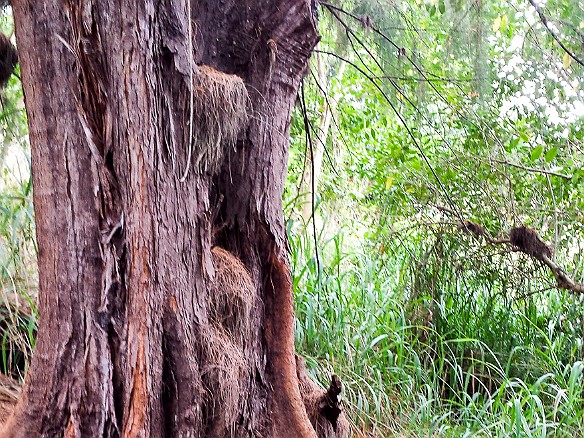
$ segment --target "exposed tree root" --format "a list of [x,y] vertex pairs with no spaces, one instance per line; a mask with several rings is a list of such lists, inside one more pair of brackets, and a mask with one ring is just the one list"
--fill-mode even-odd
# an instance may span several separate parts
[[0,374],[0,430],[10,416],[16,404],[20,394],[21,386],[18,382],[4,375]]

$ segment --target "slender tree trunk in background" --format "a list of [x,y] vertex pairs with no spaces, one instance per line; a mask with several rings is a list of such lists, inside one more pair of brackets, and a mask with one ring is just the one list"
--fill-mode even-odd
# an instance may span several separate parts
[[287,155],[290,111],[311,51],[318,38],[307,0],[143,1],[12,1],[30,131],[39,258],[39,335],[23,394],[1,435],[5,437],[216,437],[239,436],[288,437],[344,436],[347,429],[335,398],[340,388],[334,379],[328,394],[307,382],[303,366],[295,360],[293,340],[293,302],[281,202]]
[[[322,54],[316,53],[314,56],[316,61],[318,81],[322,90],[326,97],[321,114],[319,125],[316,133],[313,137],[312,151],[307,148],[305,162],[307,163],[303,172],[301,190],[302,194],[301,198],[302,216],[305,224],[311,219],[313,212],[313,197],[317,195],[319,182],[321,176],[322,164],[333,115],[333,108],[330,107],[335,104],[337,100],[338,94],[334,88],[329,75],[330,65],[325,63],[322,58]],[[340,80],[344,73],[346,66],[346,62],[341,60],[336,68],[336,72],[334,76]]]

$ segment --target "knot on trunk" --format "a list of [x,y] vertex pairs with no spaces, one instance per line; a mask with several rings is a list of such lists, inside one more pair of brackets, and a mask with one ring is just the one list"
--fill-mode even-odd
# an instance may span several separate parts
[[335,432],[337,429],[337,421],[342,411],[341,406],[341,398],[340,394],[342,390],[342,384],[340,378],[336,375],[332,375],[331,382],[329,388],[322,398],[319,407],[321,412],[331,423]]
[[340,379],[337,375],[333,375],[328,390],[325,391],[310,378],[307,372],[305,360],[296,355],[296,365],[299,382],[300,390],[308,416],[319,438],[343,438],[348,436],[349,428],[349,424],[342,410],[342,403],[340,395],[342,391],[342,384]]

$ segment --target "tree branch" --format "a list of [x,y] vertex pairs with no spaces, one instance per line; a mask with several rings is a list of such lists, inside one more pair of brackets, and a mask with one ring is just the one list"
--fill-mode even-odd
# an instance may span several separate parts
[[[551,250],[547,244],[542,240],[534,229],[523,226],[512,228],[509,233],[509,238],[494,239],[490,234],[482,225],[468,220],[464,220],[463,225],[459,229],[478,238],[484,237],[487,242],[492,245],[508,245],[515,251],[521,252],[533,258],[538,260],[548,267],[556,280],[556,288],[566,290],[580,294],[584,294],[584,284],[578,282],[574,280],[560,267],[555,262],[551,260]],[[455,212],[446,207],[438,205],[433,206],[446,214],[454,214]]]
[[519,164],[508,162],[508,161],[493,159],[494,162],[524,170],[529,172],[540,173],[558,177],[566,179],[571,180],[573,175],[563,174],[547,170],[529,167],[524,166]]
[[584,294],[584,284],[577,282],[570,278],[566,272],[555,264],[551,259],[544,255],[541,261],[550,268],[557,282],[557,288],[561,289],[568,290],[575,293]]
[[541,22],[543,23],[547,30],[553,38],[560,46],[564,51],[566,53],[575,61],[582,66],[584,66],[584,62],[579,58],[569,49],[566,46],[560,39],[554,31],[550,28],[548,20],[541,9],[537,4],[535,0],[528,0],[529,2],[535,9],[540,18]]

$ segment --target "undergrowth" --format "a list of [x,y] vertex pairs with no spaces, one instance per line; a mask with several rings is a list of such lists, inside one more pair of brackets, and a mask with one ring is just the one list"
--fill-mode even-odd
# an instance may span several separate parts
[[343,228],[328,238],[324,230],[335,229],[324,223],[317,231],[318,263],[312,230],[290,220],[288,227],[296,304],[296,344],[316,378],[326,387],[332,373],[339,374],[344,384],[345,408],[355,426],[354,436],[580,436],[584,431],[582,364],[582,300],[554,290],[530,294],[537,286],[535,279],[529,291],[514,290],[513,285],[498,281],[502,276],[481,278],[477,270],[460,271],[452,261],[462,249],[443,235],[439,259],[434,252],[436,237],[426,236],[408,244],[396,242],[391,253],[371,243],[358,244]]
[[[32,196],[32,181],[30,167],[30,154],[27,134],[28,132],[20,79],[16,76],[12,76],[0,96],[0,343],[0,373],[22,380],[34,347],[37,328],[37,314],[36,305],[38,285],[34,216]],[[12,34],[12,17],[0,14],[0,29],[6,34]]]
[[23,183],[17,183],[4,187],[0,196],[0,288],[1,292],[0,313],[1,352],[0,363],[0,373],[22,379],[34,347],[37,325],[36,299],[38,286],[36,260],[36,249],[34,235],[34,222],[32,202],[31,184],[30,178]]

